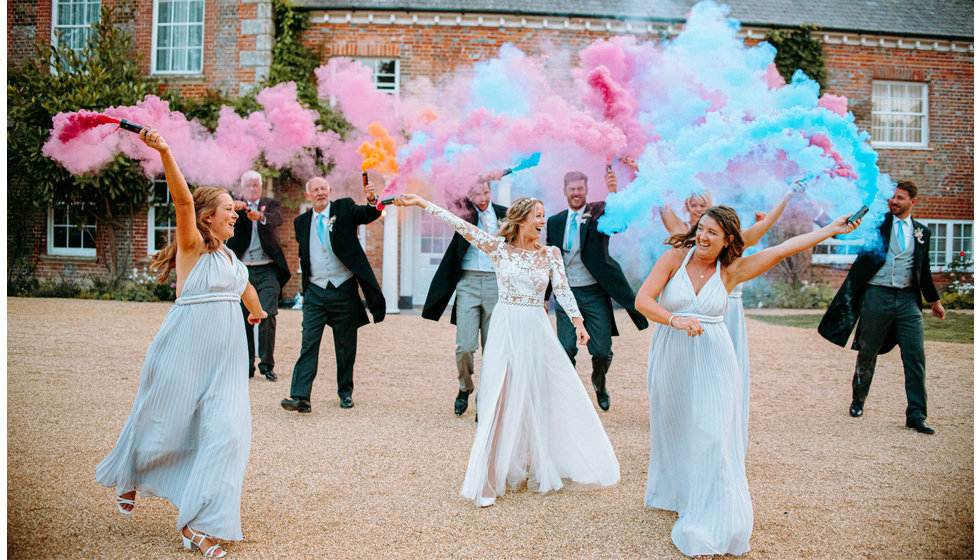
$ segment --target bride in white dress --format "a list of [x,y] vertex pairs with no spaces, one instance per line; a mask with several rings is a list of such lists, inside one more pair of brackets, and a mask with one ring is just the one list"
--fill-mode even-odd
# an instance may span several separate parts
[[406,194],[395,198],[396,206],[418,205],[455,229],[474,246],[489,255],[495,268],[499,294],[484,351],[477,413],[480,418],[460,495],[483,507],[492,505],[508,489],[517,489],[526,482],[528,490],[544,493],[562,488],[567,481],[587,485],[610,486],[619,481],[619,465],[607,435],[574,367],[560,344],[548,318],[543,298],[550,280],[557,298],[572,319],[580,346],[586,344],[589,338],[566,278],[559,249],[540,245],[539,238],[546,219],[542,202],[532,198],[517,199],[507,211],[506,224],[495,237],[416,195]]
[[728,554],[740,555],[748,551],[753,522],[752,511],[745,470],[742,419],[745,394],[733,343],[723,320],[729,293],[742,282],[761,275],[783,259],[838,234],[850,233],[861,221],[849,225],[843,216],[820,230],[804,234],[750,256],[740,257],[744,245],[737,213],[727,206],[714,206],[704,213],[695,230],[669,238],[672,248],[659,258],[637,295],[636,309],[658,324],[651,341],[648,361],[651,443],[645,504],[649,507],[677,511],[679,515],[670,536],[681,553],[699,558]]

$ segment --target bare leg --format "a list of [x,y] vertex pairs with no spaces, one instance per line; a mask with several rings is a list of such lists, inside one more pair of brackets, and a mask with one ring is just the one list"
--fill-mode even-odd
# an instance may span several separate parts
[[[493,422],[491,426],[493,433],[491,436],[491,443],[488,461],[487,479],[485,487],[481,493],[481,497],[485,499],[495,499],[496,495],[495,486],[496,456],[500,430],[500,423],[502,419],[502,411],[507,392],[507,387],[510,377],[510,367],[509,364],[496,405]],[[485,502],[480,505],[492,505],[493,502],[485,503]]]

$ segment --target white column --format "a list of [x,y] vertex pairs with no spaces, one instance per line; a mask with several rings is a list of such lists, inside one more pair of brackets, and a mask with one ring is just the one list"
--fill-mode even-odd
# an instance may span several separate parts
[[390,314],[396,314],[400,312],[398,306],[398,207],[394,206],[385,206],[382,271],[382,291],[386,301],[386,312]]

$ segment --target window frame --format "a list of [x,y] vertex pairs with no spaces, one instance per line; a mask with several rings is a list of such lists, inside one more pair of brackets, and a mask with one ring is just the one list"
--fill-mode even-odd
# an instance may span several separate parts
[[[839,239],[832,237],[814,246],[811,258],[811,264],[818,265],[850,265],[855,261],[863,245],[863,240],[859,239]],[[828,251],[828,254],[818,254],[817,247],[842,247],[853,248],[854,252],[852,255],[849,248],[847,253],[843,254],[835,254]]]
[[[153,7],[151,41],[151,59],[150,63],[151,75],[166,76],[199,76],[203,74],[204,59],[204,38],[206,15],[206,2],[202,1],[200,26],[201,30],[200,63],[200,68],[196,70],[157,70],[159,48],[157,44],[160,26],[159,17],[159,5],[161,1],[168,2],[184,2],[188,4],[188,13],[192,2],[198,0],[153,0]],[[192,23],[188,20],[183,22],[171,22],[165,25],[172,27],[182,25],[187,28],[198,23]],[[166,47],[168,54],[176,47]],[[189,49],[187,42],[180,48]]]
[[969,239],[973,246],[966,253],[972,260],[975,254],[975,245],[973,241],[975,238],[975,228],[973,220],[939,219],[920,219],[916,218],[916,221],[921,223],[930,229],[932,240],[937,240],[935,225],[947,225],[948,234],[944,236],[945,248],[941,250],[945,253],[946,261],[942,263],[937,263],[932,257],[932,247],[929,248],[930,254],[930,258],[931,272],[942,272],[947,265],[957,256],[959,252],[953,249],[954,238],[952,228],[957,225],[969,225],[971,228],[971,235],[967,237],[960,237],[960,239]]
[[[166,186],[166,180],[163,178],[155,178],[150,181],[152,181],[153,189],[148,200],[147,219],[147,254],[152,256],[164,248],[162,247],[156,247],[156,235],[157,231],[156,218],[156,210],[158,206],[172,205],[169,189]],[[162,183],[166,197],[166,201],[162,203],[156,199],[156,189]],[[171,242],[176,232],[176,220],[174,215],[173,226],[166,228],[173,232],[170,234]]]
[[[84,29],[87,33],[86,38],[83,45],[78,46],[69,46],[73,51],[77,52],[83,49],[87,45],[88,39],[91,35],[91,25],[100,21],[102,4],[102,0],[51,0],[52,4],[51,19],[50,42],[51,46],[58,46],[61,44],[59,40],[59,31],[63,29]],[[96,13],[96,19],[87,22],[83,24],[76,24],[72,23],[65,25],[59,25],[58,20],[61,7],[58,5],[64,2],[73,6],[77,4],[98,4],[98,9]]]
[[[924,82],[893,80],[873,80],[871,98],[871,121],[870,132],[872,136],[871,145],[876,148],[889,149],[929,149],[930,114],[929,107],[929,84]],[[876,84],[910,86],[920,86],[922,93],[922,113],[918,113],[891,111],[886,112],[875,109],[875,100],[874,89]],[[922,116],[921,142],[901,142],[878,140],[874,140],[874,119],[876,115],[901,116]]]
[[[359,57],[354,59],[372,69],[372,82],[377,90],[396,96],[400,96],[400,60],[396,58],[370,57]],[[394,80],[392,89],[388,89],[379,87],[378,76],[378,67],[380,62],[394,62],[395,66],[393,75]]]
[[[46,224],[47,239],[46,246],[46,254],[51,255],[78,257],[97,257],[97,251],[98,245],[97,234],[98,232],[96,223],[87,223],[82,226],[86,228],[92,227],[92,239],[93,247],[59,247],[54,245],[54,232],[56,227],[54,213],[56,205],[62,204],[67,205],[67,203],[57,203],[48,206]],[[57,224],[57,227],[77,227],[78,224],[68,222],[64,224]],[[83,246],[84,244],[84,232],[83,234]]]

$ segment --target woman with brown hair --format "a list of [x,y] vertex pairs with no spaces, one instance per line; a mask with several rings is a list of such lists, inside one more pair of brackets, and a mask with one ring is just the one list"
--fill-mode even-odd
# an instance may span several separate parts
[[578,345],[586,344],[589,337],[568,284],[558,247],[544,247],[539,240],[546,222],[543,204],[534,198],[519,198],[508,209],[505,223],[496,237],[414,194],[399,195],[394,202],[399,206],[418,205],[455,229],[474,246],[489,255],[495,269],[499,296],[492,316],[483,359],[477,411],[479,422],[460,494],[481,507],[493,505],[497,497],[526,483],[529,490],[544,493],[562,488],[566,480],[588,485],[611,486],[619,480],[619,465],[605,431],[576,372],[552,328],[543,301],[549,281],[576,328]]
[[739,418],[744,392],[733,342],[723,320],[729,292],[742,282],[755,278],[785,259],[834,235],[849,233],[861,222],[848,223],[843,216],[821,229],[789,239],[781,244],[742,258],[744,243],[737,213],[727,206],[715,206],[705,211],[696,228],[667,240],[674,247],[659,258],[636,297],[636,309],[658,324],[649,348],[648,389],[650,404],[651,446],[645,502],[647,507],[677,511],[679,516],[672,530],[672,540],[682,553],[700,558],[727,554],[740,555],[748,551],[752,527],[752,507],[746,479]]
[[139,135],[146,145],[160,153],[177,220],[176,239],[153,258],[151,266],[163,283],[175,269],[177,298],[147,352],[134,405],[113,450],[96,468],[96,480],[102,485],[117,488],[116,506],[124,516],[134,513],[136,492],[167,499],[178,508],[177,526],[186,549],[198,548],[204,557],[217,558],[226,555],[216,539],[241,540],[241,489],[250,446],[250,414],[247,383],[246,342],[239,301],[248,308],[250,325],[266,317],[243,264],[221,243],[232,236],[237,217],[230,194],[224,188],[200,187],[191,193],[166,142],[157,131],[146,128]]

